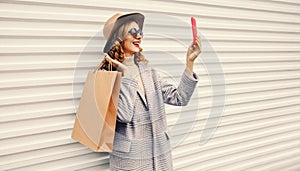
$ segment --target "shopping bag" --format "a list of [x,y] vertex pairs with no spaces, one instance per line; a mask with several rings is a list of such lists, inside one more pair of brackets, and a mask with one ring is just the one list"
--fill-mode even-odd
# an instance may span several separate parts
[[113,147],[117,114],[117,108],[118,104],[120,87],[121,73],[116,71],[108,71],[98,70],[99,66],[95,71],[89,71],[84,87],[76,115],[75,121],[72,132],[72,138],[96,152],[111,152]]

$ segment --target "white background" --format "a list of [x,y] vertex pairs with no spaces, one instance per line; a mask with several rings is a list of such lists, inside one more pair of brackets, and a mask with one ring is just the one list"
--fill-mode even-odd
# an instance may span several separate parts
[[[182,139],[181,144],[175,144],[173,152],[174,166],[176,170],[289,170],[300,170],[300,48],[300,3],[296,0],[268,0],[263,2],[258,0],[234,0],[228,1],[214,0],[142,1],[134,0],[129,2],[84,0],[73,1],[69,0],[1,0],[0,5],[0,130],[0,170],[108,170],[108,155],[104,153],[95,153],[70,138],[75,116],[74,103],[80,99],[80,89],[73,89],[73,84],[83,87],[87,71],[93,68],[102,58],[100,54],[105,42],[101,32],[105,20],[117,12],[126,13],[136,11],[146,14],[152,13],[175,17],[187,24],[177,25],[163,18],[152,18],[156,23],[149,23],[153,28],[151,32],[168,30],[170,34],[184,42],[189,41],[191,33],[189,22],[190,16],[196,16],[198,23],[198,29],[205,38],[203,43],[211,45],[213,50],[204,49],[204,54],[218,57],[221,63],[216,63],[212,60],[211,65],[221,65],[224,73],[216,73],[224,76],[226,85],[212,85],[204,63],[199,59],[195,67],[200,79],[196,93],[187,107],[182,108],[167,106],[168,125],[179,127],[181,131],[172,133],[172,139]],[[178,79],[184,66],[186,47],[174,40],[152,35],[148,32],[148,38],[146,31],[143,46],[144,50],[152,64],[169,71],[172,78]],[[199,145],[200,136],[212,108],[222,106],[213,106],[211,97],[221,95],[212,91],[212,86],[226,87],[226,104],[216,132],[206,144]],[[196,116],[196,120],[178,123],[179,115]],[[173,62],[154,50],[162,50],[177,58]],[[99,42],[91,43],[91,38],[96,38]]]

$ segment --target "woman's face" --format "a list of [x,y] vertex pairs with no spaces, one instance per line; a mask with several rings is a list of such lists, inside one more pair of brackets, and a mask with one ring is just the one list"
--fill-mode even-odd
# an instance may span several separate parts
[[[142,37],[141,33],[135,34],[135,35],[131,33],[134,33],[139,30],[139,27],[137,23],[135,22],[130,22],[126,28],[125,27],[124,34],[125,34],[124,41],[124,52],[131,55],[135,53],[140,51],[140,46]],[[134,30],[135,29],[137,30]]]

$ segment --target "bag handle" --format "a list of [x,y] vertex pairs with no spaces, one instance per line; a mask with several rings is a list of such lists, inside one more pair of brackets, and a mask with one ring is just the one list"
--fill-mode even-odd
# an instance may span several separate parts
[[112,63],[113,62],[109,61],[109,71],[112,71]]
[[[94,69],[93,73],[94,73],[99,70],[101,69],[99,68],[103,68],[101,67],[105,64],[106,60],[104,58],[100,64],[98,64],[98,66]],[[107,61],[109,62],[108,69],[108,71],[112,71],[112,68],[113,66],[111,61]]]

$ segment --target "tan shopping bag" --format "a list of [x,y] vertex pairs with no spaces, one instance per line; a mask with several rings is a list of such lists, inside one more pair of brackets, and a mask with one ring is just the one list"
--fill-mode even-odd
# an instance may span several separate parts
[[115,131],[117,113],[117,109],[119,97],[120,85],[121,73],[116,71],[106,71],[98,70],[99,66],[96,71],[89,71],[86,81],[79,104],[74,125],[72,132],[72,138],[77,141],[93,150],[97,152],[111,152],[113,147],[113,143]]

